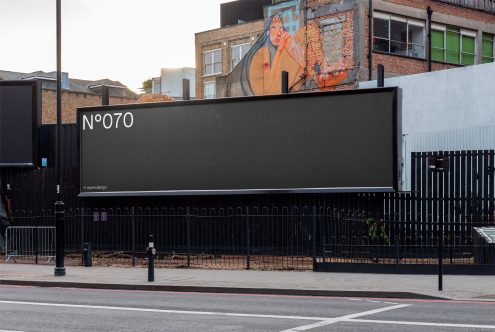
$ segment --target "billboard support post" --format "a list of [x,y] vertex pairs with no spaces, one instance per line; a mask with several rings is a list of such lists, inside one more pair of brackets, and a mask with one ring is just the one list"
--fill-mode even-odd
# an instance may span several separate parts
[[377,69],[377,87],[383,88],[384,86],[384,65],[382,64],[378,64]]
[[288,72],[286,71],[282,71],[281,76],[281,80],[282,84],[281,89],[282,94],[286,94],[289,92],[288,81]]
[[190,80],[188,79],[184,79],[182,80],[183,86],[183,100],[190,100]]
[[66,270],[64,266],[64,204],[61,195],[61,119],[61,102],[62,104],[61,95],[61,0],[56,0],[56,33],[57,45],[56,49],[57,55],[57,96],[56,100],[57,114],[56,141],[56,172],[57,184],[56,188],[57,192],[57,200],[55,203],[56,239],[56,266],[54,272],[55,276],[66,276]]

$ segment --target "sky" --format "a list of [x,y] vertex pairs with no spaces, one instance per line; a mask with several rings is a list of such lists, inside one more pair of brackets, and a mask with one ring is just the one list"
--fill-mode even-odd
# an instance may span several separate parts
[[[70,78],[93,80],[106,78],[119,81],[138,93],[144,79],[160,76],[160,67],[195,67],[195,50],[194,33],[219,28],[220,24],[220,3],[230,2],[231,0],[62,0],[62,71],[68,72]],[[31,72],[39,70],[47,72],[56,70],[56,0],[0,0],[0,70],[23,72]]]

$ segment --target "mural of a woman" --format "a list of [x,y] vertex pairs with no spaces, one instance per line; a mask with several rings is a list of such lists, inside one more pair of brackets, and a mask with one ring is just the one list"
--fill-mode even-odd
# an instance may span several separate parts
[[315,22],[309,22],[292,36],[284,28],[282,17],[276,13],[268,21],[264,32],[250,50],[242,64],[241,81],[241,87],[244,95],[256,95],[281,93],[281,72],[286,70],[289,74],[289,91],[298,91],[308,86],[317,87],[324,87],[336,85],[347,77],[347,71],[342,71],[342,63],[337,63],[329,65],[323,53],[320,31]]

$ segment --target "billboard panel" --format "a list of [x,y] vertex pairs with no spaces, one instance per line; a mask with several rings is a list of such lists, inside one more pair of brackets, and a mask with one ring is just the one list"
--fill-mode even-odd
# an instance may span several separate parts
[[35,81],[0,81],[0,167],[8,167],[31,166],[36,165],[38,145],[38,129],[40,124],[41,108],[41,87],[39,83]]
[[80,132],[80,196],[225,194],[272,192],[358,192],[373,191],[390,192],[398,189],[397,172],[397,102],[398,90],[394,88],[233,98],[204,101],[188,101],[171,103],[125,105],[83,108],[78,110],[78,125]]

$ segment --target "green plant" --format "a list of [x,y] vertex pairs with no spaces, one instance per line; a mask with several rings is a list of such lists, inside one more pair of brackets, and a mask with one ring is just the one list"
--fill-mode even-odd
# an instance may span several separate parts
[[372,240],[381,239],[384,243],[389,244],[390,240],[385,230],[385,225],[383,220],[378,221],[373,218],[369,218],[365,221],[369,227],[369,236],[370,236]]

